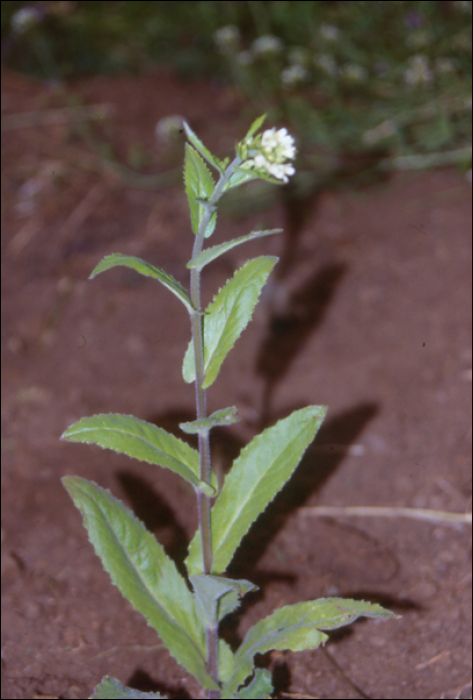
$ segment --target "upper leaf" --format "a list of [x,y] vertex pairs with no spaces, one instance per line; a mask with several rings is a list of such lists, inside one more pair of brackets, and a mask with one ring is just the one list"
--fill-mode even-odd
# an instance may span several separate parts
[[[235,272],[234,276],[219,291],[207,308],[204,315],[204,370],[205,376],[202,386],[207,389],[215,380],[218,375],[222,362],[250,321],[261,291],[271,271],[278,260],[276,256],[262,256],[249,261]],[[184,359],[183,374],[185,381],[190,382],[195,381],[195,371],[193,342],[191,340]]]
[[[225,479],[222,489],[211,510],[212,556],[212,573],[218,574],[225,571],[242,539],[254,521],[273,499],[293,473],[305,450],[314,438],[325,416],[327,408],[323,406],[310,406],[294,412],[288,417],[280,421],[257,436],[242,450]],[[191,574],[202,573],[203,568],[200,539],[198,531],[190,544],[186,565]]]
[[258,587],[250,582],[245,580],[239,580],[216,576],[202,574],[190,577],[195,594],[197,613],[205,628],[215,628],[222,619],[236,609],[239,605],[240,598],[252,591],[256,591]]
[[[262,169],[254,169],[252,165],[250,168],[247,164],[243,163],[242,165],[237,168],[234,174],[236,175],[237,172],[244,173],[250,176],[250,179],[259,179],[264,180],[273,184],[282,185],[283,181],[272,176],[269,173]],[[230,180],[230,186],[226,188],[226,190],[249,181],[248,179],[244,179],[240,182],[236,177],[232,182],[232,177]]]
[[254,120],[249,129],[243,140],[244,141],[246,141],[252,137],[260,128],[264,122],[266,118],[267,114],[264,114]]
[[143,260],[139,258],[118,253],[114,253],[103,258],[94,269],[88,279],[94,278],[98,274],[104,271],[117,266],[124,266],[132,269],[141,274],[158,280],[182,301],[190,313],[194,311],[190,297],[184,287],[171,275]]
[[232,424],[239,421],[236,407],[228,407],[230,408],[221,409],[213,413],[206,418],[200,419],[190,422],[180,423],[180,428],[185,432],[189,434],[205,434],[209,432],[211,428],[219,426],[224,426]]
[[184,121],[183,123],[187,138],[204,159],[205,158],[210,165],[211,165],[223,175],[224,170],[223,163],[210,152],[205,146],[199,138],[193,131],[187,122]]
[[101,681],[100,685],[95,688],[90,700],[105,700],[109,699],[126,700],[167,700],[167,696],[164,696],[157,692],[142,692],[123,685],[119,680],[109,676],[105,676]]
[[271,650],[284,650],[299,651],[316,648],[328,639],[328,635],[320,631],[335,629],[351,623],[361,616],[376,618],[397,617],[378,605],[360,601],[336,598],[327,598],[290,605],[278,609],[271,615],[255,624],[247,633],[234,658],[235,665],[233,674],[225,686],[226,693],[235,691],[253,671],[255,653],[263,654]]
[[[190,209],[192,230],[197,236],[201,222],[209,207],[211,207],[209,201],[213,193],[215,185],[212,177],[203,160],[194,148],[186,143],[186,149],[184,173],[185,188],[189,203]],[[206,237],[210,236],[215,227],[217,213],[213,212],[205,234]]]
[[258,238],[282,232],[282,229],[274,229],[270,230],[255,231],[249,234],[215,246],[206,249],[187,263],[187,268],[191,269],[196,268],[201,269],[210,262],[229,250],[245,242]]
[[73,442],[92,443],[127,455],[133,458],[173,470],[211,498],[216,494],[217,486],[215,475],[211,486],[200,481],[199,455],[197,451],[181,440],[163,429],[145,421],[130,416],[118,414],[100,414],[89,417],[85,417],[68,427],[60,438]]
[[124,597],[128,599],[135,609],[144,615],[149,624],[155,629],[174,658],[199,680],[205,688],[215,688],[216,684],[206,671],[205,663],[206,653],[204,629],[197,616],[193,596],[176,567],[153,536],[136,517],[131,510],[126,507],[107,490],[85,479],[77,477],[64,477],[62,481],[69,494],[80,511],[91,542],[105,569]]
[[244,170],[238,167],[233,173],[228,181],[225,185],[223,191],[225,192],[233,188],[241,185],[256,179],[260,179],[260,176],[256,172],[248,170]]

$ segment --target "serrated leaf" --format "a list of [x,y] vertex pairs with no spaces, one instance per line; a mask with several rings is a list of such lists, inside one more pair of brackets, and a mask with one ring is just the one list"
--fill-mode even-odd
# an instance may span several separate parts
[[284,650],[299,651],[316,648],[327,640],[329,636],[320,630],[331,630],[350,624],[361,616],[375,618],[388,618],[397,616],[378,605],[354,600],[344,600],[337,597],[299,603],[278,609],[273,614],[257,623],[249,630],[234,657],[235,669],[225,688],[226,692],[235,692],[238,688],[253,671],[255,653],[263,654],[271,650]]
[[240,599],[249,592],[255,591],[259,588],[247,580],[239,580],[216,576],[202,574],[190,577],[191,582],[194,589],[197,613],[204,627],[209,628],[215,628],[222,619],[236,609],[240,603]]
[[[221,288],[205,311],[203,322],[204,328],[204,372],[205,376],[202,386],[207,389],[216,379],[224,359],[250,321],[261,291],[271,271],[278,260],[276,256],[262,256],[249,261],[235,272],[234,276]],[[195,381],[195,370],[193,346],[193,340],[189,345],[184,359],[183,374],[185,381],[190,382]]]
[[206,265],[227,251],[241,244],[254,239],[282,232],[282,229],[273,229],[269,230],[255,231],[249,234],[215,246],[206,249],[187,263],[187,268],[192,269],[196,268],[201,269]]
[[104,567],[114,583],[137,611],[144,615],[149,625],[154,628],[174,658],[192,674],[207,688],[215,688],[216,684],[207,672],[205,663],[206,653],[204,629],[197,616],[193,597],[184,579],[179,573],[173,561],[168,557],[159,543],[131,511],[108,491],[85,479],[78,477],[64,477],[62,481],[69,494],[80,511],[91,542]]
[[194,310],[190,297],[184,287],[171,275],[143,260],[139,258],[118,253],[114,253],[103,258],[94,269],[88,279],[92,279],[98,274],[114,267],[120,266],[124,266],[132,269],[144,276],[151,277],[159,281],[176,296],[177,296],[186,307],[191,314]]
[[[213,193],[215,185],[212,177],[203,160],[194,148],[186,143],[184,174],[185,188],[189,203],[190,209],[192,230],[197,236],[202,220],[207,213],[207,209],[212,205],[208,204]],[[217,213],[213,212],[209,222],[206,228],[205,237],[210,236],[215,227]]]
[[239,421],[236,407],[231,407],[229,408],[221,409],[213,413],[209,417],[189,422],[180,423],[180,428],[185,432],[189,434],[204,434],[209,432],[213,427],[220,426],[226,426]]
[[217,492],[217,483],[215,474],[211,486],[200,481],[199,453],[183,441],[161,428],[132,416],[117,414],[98,414],[81,419],[67,428],[60,438],[70,441],[97,445],[148,463],[171,469],[207,495],[212,498]]
[[[313,440],[326,414],[327,408],[323,406],[310,406],[294,412],[288,417],[280,421],[257,436],[242,450],[225,479],[224,485],[211,510],[212,556],[212,573],[217,574],[225,571],[242,539],[254,521],[273,499],[293,473],[307,447]],[[199,531],[190,544],[186,565],[191,574],[202,574],[203,568]]]
[[224,173],[225,164],[213,155],[205,146],[191,128],[188,123],[184,121],[183,124],[187,138],[197,151],[206,159],[208,163],[222,174]]
[[152,700],[167,700],[167,696],[164,696],[157,692],[142,692],[123,685],[120,681],[112,677],[106,676],[102,680],[99,686],[95,688],[90,700],[143,700],[147,699]]

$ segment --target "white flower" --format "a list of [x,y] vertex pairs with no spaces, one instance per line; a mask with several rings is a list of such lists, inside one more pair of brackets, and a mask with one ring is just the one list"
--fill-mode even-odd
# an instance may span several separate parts
[[277,129],[273,128],[265,131],[261,137],[257,137],[247,145],[254,157],[247,160],[244,164],[246,168],[264,171],[275,178],[281,180],[286,183],[289,177],[295,173],[295,169],[291,163],[286,162],[295,158],[296,152],[295,143],[293,138],[288,132],[286,128]]
[[329,75],[334,77],[337,73],[337,64],[335,60],[332,55],[328,54],[316,54],[313,59],[316,66],[321,69]]
[[288,182],[289,176],[292,176],[295,172],[295,168],[290,164],[274,164],[268,163],[266,167],[267,171],[277,179],[279,179],[286,183]]
[[217,30],[214,34],[214,39],[221,53],[232,53],[237,46],[239,42],[240,37],[238,28],[234,25],[227,25]]
[[330,41],[337,41],[340,36],[340,30],[336,26],[324,24],[320,28],[320,34],[323,39]]
[[278,163],[285,159],[293,159],[296,154],[295,143],[293,137],[289,135],[287,129],[283,128],[277,131],[276,128],[272,128],[263,133],[261,142],[264,153],[269,157],[276,158]]
[[291,87],[304,82],[309,78],[309,74],[306,68],[302,65],[298,64],[294,64],[284,69],[281,74],[281,81],[285,87]]
[[432,70],[430,69],[428,60],[425,55],[417,54],[419,55],[412,56],[409,60],[409,66],[405,72],[404,77],[405,83],[410,86],[417,86],[421,84],[426,84],[432,82],[434,75]]
[[265,35],[258,38],[254,41],[252,45],[252,49],[255,54],[264,54],[277,53],[281,51],[283,47],[283,43],[278,37],[271,35]]
[[24,7],[15,12],[11,20],[11,24],[13,33],[19,35],[26,33],[31,28],[38,24],[40,22],[41,16],[38,10],[32,7]]

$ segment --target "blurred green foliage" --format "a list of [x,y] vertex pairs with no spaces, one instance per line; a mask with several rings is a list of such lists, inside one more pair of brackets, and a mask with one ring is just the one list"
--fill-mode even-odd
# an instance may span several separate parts
[[[268,112],[271,119],[284,120],[304,145],[313,146],[311,167],[319,165],[320,158],[326,164],[334,154],[360,151],[397,157],[450,152],[445,162],[459,162],[465,169],[471,163],[471,89],[472,55],[471,45],[472,1],[338,1],[214,1],[192,2],[171,2],[2,2],[2,60],[11,67],[52,81],[99,73],[138,72],[157,64],[169,64],[187,78],[204,75],[233,83],[245,94],[255,113]],[[442,158],[427,163],[444,164]]]

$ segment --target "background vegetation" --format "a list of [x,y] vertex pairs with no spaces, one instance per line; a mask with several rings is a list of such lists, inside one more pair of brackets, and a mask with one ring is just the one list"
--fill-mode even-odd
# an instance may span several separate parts
[[367,162],[352,164],[352,154],[369,156],[377,170],[419,168],[456,163],[466,173],[471,166],[471,78],[472,66],[471,29],[472,1],[379,2],[271,1],[256,0],[248,2],[227,1],[175,2],[2,2],[2,60],[10,67],[49,81],[62,81],[79,76],[109,73],[144,71],[157,64],[171,64],[184,78],[205,77],[234,84],[254,108],[254,114],[268,112],[271,120],[287,123],[303,146],[303,170],[322,173],[323,179],[345,171],[366,170]]

